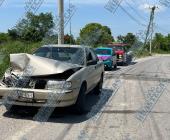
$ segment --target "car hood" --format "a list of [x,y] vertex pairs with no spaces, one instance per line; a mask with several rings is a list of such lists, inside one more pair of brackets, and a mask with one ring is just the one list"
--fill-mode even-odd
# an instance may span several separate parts
[[59,74],[72,69],[78,69],[82,67],[81,65],[74,64],[58,61],[51,59],[46,58],[32,55],[23,53],[21,54],[10,54],[10,61],[12,69],[12,72],[21,74],[21,73],[25,75],[23,76],[44,76],[48,75]]
[[119,50],[114,52],[119,55],[123,55],[124,53],[124,51],[123,50]]
[[98,59],[104,61],[112,58],[112,56],[110,55],[98,55]]

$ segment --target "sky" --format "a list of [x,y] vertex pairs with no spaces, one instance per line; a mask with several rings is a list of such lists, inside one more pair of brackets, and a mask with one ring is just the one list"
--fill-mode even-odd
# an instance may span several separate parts
[[[169,8],[158,1],[165,1],[163,0],[122,0],[121,7],[118,8],[115,13],[112,13],[105,8],[109,0],[70,0],[72,4],[76,6],[76,11],[74,15],[71,20],[72,26],[72,33],[75,37],[79,36],[80,29],[82,29],[86,24],[91,23],[99,23],[105,26],[110,27],[112,32],[113,36],[124,35],[130,32],[136,34],[142,30],[146,30],[149,20],[150,11],[149,7],[155,5],[159,8],[156,9],[155,18],[154,22],[156,23],[155,32],[160,32],[166,34],[170,32],[170,8]],[[14,27],[21,18],[24,17],[25,11],[25,2],[31,0],[5,0],[0,7],[0,32],[7,32],[10,28]],[[57,0],[45,0],[37,12],[51,12],[56,17],[58,9]],[[69,4],[68,0],[64,0],[65,6],[65,10],[67,10]],[[65,33],[69,33],[69,25],[67,25],[65,29]],[[0,4],[1,2],[3,0],[0,0]]]

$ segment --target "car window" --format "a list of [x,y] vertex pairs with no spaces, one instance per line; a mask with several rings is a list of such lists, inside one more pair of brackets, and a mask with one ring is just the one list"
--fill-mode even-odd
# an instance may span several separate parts
[[113,50],[113,54],[111,55],[115,56],[116,54],[114,48]]
[[84,50],[82,48],[78,48],[64,47],[43,47],[39,48],[35,53],[34,51],[34,55],[48,58],[64,62],[71,63],[75,64],[84,65],[84,59],[85,55],[84,54]]
[[91,52],[88,52],[87,57],[87,62],[92,61],[93,61],[93,58]]
[[92,49],[90,49],[90,51],[92,55],[94,61],[99,61],[99,60],[94,50]]
[[95,51],[97,55],[111,55],[112,54],[111,49],[103,49],[99,48],[101,49],[96,49]]

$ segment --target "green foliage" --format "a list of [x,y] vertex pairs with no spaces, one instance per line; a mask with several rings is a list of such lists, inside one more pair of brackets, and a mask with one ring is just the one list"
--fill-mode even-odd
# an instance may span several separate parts
[[50,34],[48,34],[43,38],[42,43],[42,44],[46,45],[51,44],[58,44],[58,35]]
[[0,44],[3,43],[7,42],[8,40],[8,34],[4,33],[0,33]]
[[123,36],[121,36],[121,35],[117,37],[118,41],[119,42],[120,42],[124,43],[129,44],[129,48],[136,42],[137,38],[133,33],[127,33],[127,35]]
[[141,51],[140,50],[140,54],[139,52],[137,56],[135,57],[140,58],[146,57],[151,55],[150,54],[149,51],[145,50]]
[[64,36],[64,44],[70,44],[74,45],[76,42],[72,34],[71,36],[67,34]]
[[10,41],[2,45],[0,45],[0,56],[4,56],[3,57],[2,63],[0,63],[0,77],[2,77],[2,76],[7,68],[8,68],[10,64],[9,63],[10,54],[19,53],[32,53],[43,44],[39,42],[37,43],[29,43],[18,41]]
[[160,33],[156,33],[154,38],[152,42],[154,47],[153,48],[154,51],[158,52],[163,51],[168,51],[166,52],[170,51],[170,34],[169,34],[166,36],[165,36]]
[[80,45],[81,41],[80,37],[77,37],[76,40],[76,44],[79,45]]
[[[0,60],[0,76],[2,76],[3,75],[5,70],[9,67],[9,58],[10,54],[15,53],[32,53],[38,48],[44,44],[57,44],[58,42],[58,35],[53,33],[53,30],[51,30],[54,26],[53,18],[51,13],[40,13],[39,15],[35,15],[32,13],[28,13],[25,19],[23,19],[18,23],[16,27],[10,30],[8,30],[8,33],[0,33],[0,59],[2,59],[2,55],[3,55],[3,59],[2,64]],[[93,47],[102,46],[112,42],[114,42],[114,38],[112,36],[111,29],[98,23],[89,23],[91,24],[87,24],[84,28],[80,30],[80,36],[75,40],[73,35],[71,35],[71,36],[67,34],[64,36],[64,40],[65,44],[80,44],[89,45]],[[124,43],[129,44],[129,50],[133,51],[135,56],[140,57],[144,57],[149,55],[149,43],[144,47],[142,42],[132,33],[127,33],[127,35],[123,36],[121,36],[121,35],[117,37],[118,41]],[[155,36],[152,41],[153,47],[153,52],[158,53],[170,53],[170,33],[166,36],[161,34],[162,33],[156,33]]]
[[53,19],[53,17],[51,13],[40,13],[39,15],[35,15],[35,14],[29,12],[28,14],[27,12],[26,18],[21,20],[16,26],[14,29],[8,30],[9,36],[13,39],[18,39],[26,41],[30,41],[35,42],[40,41],[44,38],[46,33],[54,26]]
[[101,24],[97,23],[89,23],[91,24],[87,24],[84,28],[80,30],[80,37],[78,41],[80,44],[89,45],[95,47],[99,45],[102,45],[107,44],[113,41],[113,37],[112,37],[110,28],[106,26],[102,26]]

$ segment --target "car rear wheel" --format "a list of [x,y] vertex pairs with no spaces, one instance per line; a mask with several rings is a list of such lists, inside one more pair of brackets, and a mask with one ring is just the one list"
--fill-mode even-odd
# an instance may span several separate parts
[[77,114],[82,114],[86,112],[86,88],[84,84],[83,84],[80,89],[79,95],[78,96],[77,101],[75,105],[75,110]]
[[102,75],[99,82],[96,87],[95,89],[95,93],[96,95],[100,95],[102,90],[103,82],[103,75]]
[[114,67],[114,69],[117,69],[117,64],[115,64]]

